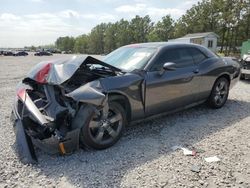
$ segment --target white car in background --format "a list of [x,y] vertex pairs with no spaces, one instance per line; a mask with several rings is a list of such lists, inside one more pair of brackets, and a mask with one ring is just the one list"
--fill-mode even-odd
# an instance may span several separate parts
[[250,77],[250,51],[248,51],[248,53],[243,55],[241,62],[242,68],[241,73],[241,77],[239,78],[244,79],[249,79]]

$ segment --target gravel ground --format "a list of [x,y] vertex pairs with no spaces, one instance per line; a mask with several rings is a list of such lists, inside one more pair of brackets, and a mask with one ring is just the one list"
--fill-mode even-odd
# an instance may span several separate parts
[[[0,57],[0,146],[0,187],[89,187],[250,187],[250,89],[250,81],[240,82],[231,90],[228,102],[222,109],[212,110],[203,105],[171,115],[138,124],[133,126],[129,126],[121,140],[114,147],[101,151],[90,151],[80,150],[69,156],[48,155],[38,150],[39,164],[34,166],[24,165],[18,160],[13,149],[15,138],[9,118],[13,99],[15,86],[25,75],[34,64],[42,60],[63,57],[59,55],[51,57],[35,57],[31,55],[27,57]],[[193,148],[203,151],[196,156],[184,156],[181,150],[170,150],[173,145],[181,145],[189,148]],[[203,158],[217,155],[222,161],[211,163],[207,163]],[[200,167],[200,172],[193,172],[189,169],[194,165]]]

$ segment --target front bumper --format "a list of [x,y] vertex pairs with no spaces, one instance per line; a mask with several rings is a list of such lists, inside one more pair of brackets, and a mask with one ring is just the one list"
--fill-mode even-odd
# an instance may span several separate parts
[[42,114],[40,110],[32,100],[27,91],[29,89],[26,84],[21,84],[18,89],[22,91],[21,96],[16,97],[14,102],[11,119],[13,124],[14,131],[16,136],[16,145],[17,153],[19,157],[23,163],[37,163],[37,158],[35,152],[34,146],[35,146],[50,154],[54,154],[58,153],[65,154],[69,154],[78,149],[79,147],[79,140],[80,128],[76,128],[68,131],[62,135],[55,125],[56,120],[47,116]]

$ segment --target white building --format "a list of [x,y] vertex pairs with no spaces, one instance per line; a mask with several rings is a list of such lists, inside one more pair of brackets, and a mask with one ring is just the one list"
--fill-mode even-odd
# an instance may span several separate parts
[[217,43],[219,36],[213,32],[207,32],[203,33],[198,33],[188,34],[183,37],[175,39],[169,40],[171,42],[177,42],[188,43],[192,43],[199,44],[206,47],[215,52],[216,52],[217,44]]

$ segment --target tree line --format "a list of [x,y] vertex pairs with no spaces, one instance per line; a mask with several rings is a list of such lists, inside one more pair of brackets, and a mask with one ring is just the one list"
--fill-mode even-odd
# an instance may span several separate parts
[[203,0],[192,6],[182,17],[175,21],[170,15],[164,16],[161,20],[155,23],[152,21],[148,15],[143,17],[136,15],[132,20],[126,20],[122,19],[114,23],[101,23],[94,27],[89,34],[84,34],[77,37],[60,37],[56,40],[55,44],[57,48],[63,51],[71,51],[75,53],[94,54],[106,54],[121,46],[133,43],[167,41],[170,39],[179,38],[189,33],[206,32],[214,32],[219,35],[218,46],[220,46],[220,52],[224,52],[226,55],[238,52],[236,47],[241,46],[242,42],[250,38],[250,0]]

